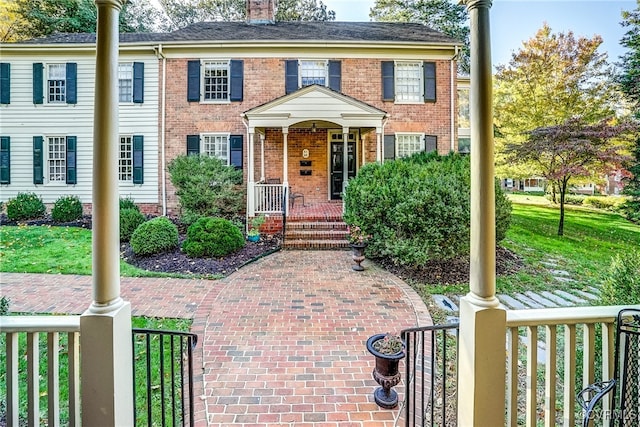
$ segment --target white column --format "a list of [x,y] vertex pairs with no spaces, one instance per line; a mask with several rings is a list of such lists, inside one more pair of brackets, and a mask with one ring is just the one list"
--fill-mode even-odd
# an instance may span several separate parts
[[95,0],[98,10],[94,122],[92,210],[93,222],[93,248],[92,257],[93,279],[93,301],[88,309],[81,317],[81,361],[82,425],[120,426],[133,424],[133,386],[131,328],[131,306],[120,297],[119,263],[119,201],[117,167],[118,159],[118,33],[119,12],[123,4],[123,0]]
[[255,149],[254,145],[255,133],[255,127],[248,127],[249,137],[247,159],[247,166],[248,178],[247,189],[248,195],[247,193],[248,210],[247,215],[252,218],[255,214],[255,161],[254,157]]
[[382,147],[382,128],[377,126],[376,131],[376,161],[378,162],[382,162],[383,152]]
[[283,184],[288,187],[288,131],[288,127],[282,127],[283,139]]
[[265,134],[261,132],[260,136],[261,148],[261,174],[260,179],[263,183],[265,180]]
[[471,223],[470,292],[460,300],[460,318],[459,378],[458,391],[458,424],[466,426],[476,426],[505,425],[505,358],[506,312],[501,308],[495,294],[495,210],[492,111],[492,72],[490,44],[490,22],[489,11],[492,0],[465,0],[470,17],[471,39],[471,135],[472,146],[471,161]]
[[343,195],[346,190],[348,179],[348,147],[349,127],[343,127],[343,172],[342,191]]

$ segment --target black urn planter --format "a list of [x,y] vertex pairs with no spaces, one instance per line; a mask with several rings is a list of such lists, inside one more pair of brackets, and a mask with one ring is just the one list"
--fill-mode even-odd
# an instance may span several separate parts
[[365,269],[361,265],[365,258],[364,251],[366,247],[366,243],[361,243],[357,244],[351,244],[352,252],[352,258],[355,263],[351,268],[355,271],[362,271]]
[[372,373],[373,378],[380,386],[374,392],[374,401],[381,407],[387,409],[394,409],[398,404],[398,396],[393,387],[399,383],[401,379],[401,375],[398,368],[400,359],[405,358],[404,349],[397,353],[393,354],[384,354],[377,351],[373,346],[373,343],[384,338],[387,334],[377,334],[370,337],[367,341],[367,350],[375,356],[375,367]]

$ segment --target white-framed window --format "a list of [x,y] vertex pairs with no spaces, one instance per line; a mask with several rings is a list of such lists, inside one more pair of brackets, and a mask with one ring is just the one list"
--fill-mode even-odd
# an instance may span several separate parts
[[230,160],[229,151],[229,138],[230,134],[226,133],[216,133],[214,134],[203,134],[201,139],[202,143],[201,153],[221,159],[224,163],[228,165]]
[[129,62],[130,63],[118,63],[118,82],[119,102],[123,103],[128,102],[133,102],[133,63]]
[[325,60],[300,60],[299,64],[300,76],[300,87],[309,86],[315,84],[323,86],[327,86],[328,78],[328,62]]
[[51,136],[47,138],[47,153],[46,162],[47,178],[49,182],[59,182],[66,183],[66,138],[63,136]]
[[423,102],[423,67],[422,62],[417,61],[413,62],[405,61],[397,61],[395,64],[395,100],[400,103],[404,102],[409,103]]
[[458,88],[458,128],[470,128],[470,88]]
[[424,142],[424,134],[420,133],[397,133],[395,136],[396,158],[405,157],[409,156],[415,153],[425,151]]
[[203,69],[202,75],[203,101],[208,102],[224,102],[229,101],[230,83],[229,74],[230,76],[229,61],[203,61],[202,65]]
[[120,136],[119,161],[119,165],[118,170],[119,181],[129,182],[133,181],[133,137],[130,135]]
[[66,64],[56,64],[47,64],[47,97],[48,103],[66,103]]

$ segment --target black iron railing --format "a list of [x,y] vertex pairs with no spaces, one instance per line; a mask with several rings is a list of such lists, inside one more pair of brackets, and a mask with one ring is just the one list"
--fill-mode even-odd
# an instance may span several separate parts
[[457,364],[458,342],[457,336],[459,327],[457,324],[437,325],[427,327],[406,329],[401,334],[406,346],[406,357],[405,362],[406,374],[404,378],[405,385],[404,408],[405,426],[457,426],[457,380],[458,373]]
[[284,245],[284,241],[286,237],[286,225],[288,209],[288,189],[285,185],[283,188],[282,205],[282,245]]
[[165,330],[132,329],[134,385],[134,426],[194,426],[193,352],[197,342],[197,336],[191,333]]

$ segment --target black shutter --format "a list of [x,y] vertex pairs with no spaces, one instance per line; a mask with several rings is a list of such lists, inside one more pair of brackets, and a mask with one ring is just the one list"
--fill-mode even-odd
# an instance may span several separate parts
[[144,103],[144,63],[140,62],[133,62],[133,103]]
[[230,135],[230,165],[234,166],[237,169],[242,169],[243,165],[243,135]]
[[76,184],[77,182],[77,137],[75,136],[66,136],[66,184]]
[[384,156],[384,160],[394,160],[395,158],[395,135],[384,135],[384,144],[383,148]]
[[341,61],[328,61],[329,81],[329,88],[335,91],[341,92]]
[[10,184],[10,137],[2,136],[0,139],[0,184]]
[[424,80],[424,102],[436,102],[436,63],[432,62],[424,62],[423,66]]
[[394,70],[395,66],[393,61],[382,61],[381,65],[382,75],[382,101],[395,101],[394,76]]
[[288,94],[293,92],[298,89],[298,60],[285,60],[285,93]]
[[437,149],[437,136],[431,135],[426,135],[425,138],[425,152],[429,152],[438,150]]
[[0,63],[0,104],[10,104],[10,63]]
[[143,177],[143,159],[144,139],[142,135],[133,135],[133,184],[143,184],[144,180]]
[[43,104],[44,96],[43,85],[44,87],[43,78],[43,71],[44,67],[42,63],[33,63],[33,80],[32,78],[33,85],[33,104]]
[[200,142],[200,136],[198,135],[187,135],[187,155],[197,155],[199,154]]
[[43,178],[43,136],[33,136],[33,184],[43,184],[44,179]]
[[243,101],[243,60],[230,60],[230,101]]
[[196,102],[200,101],[200,63],[199,59],[194,61],[188,61],[187,92],[187,98],[188,102]]
[[65,82],[66,89],[66,104],[77,104],[77,63],[66,63],[66,84]]

